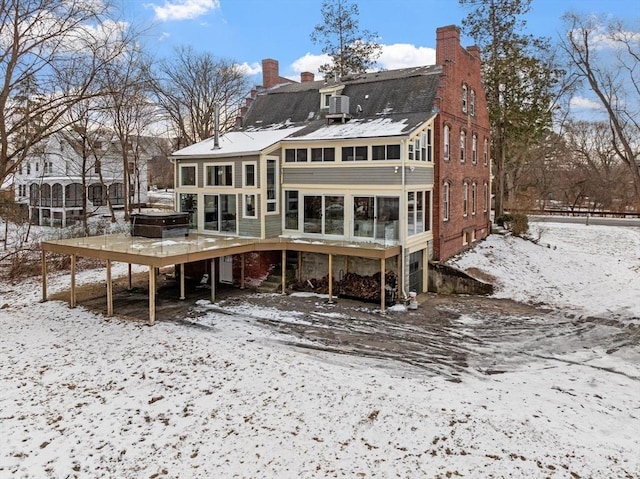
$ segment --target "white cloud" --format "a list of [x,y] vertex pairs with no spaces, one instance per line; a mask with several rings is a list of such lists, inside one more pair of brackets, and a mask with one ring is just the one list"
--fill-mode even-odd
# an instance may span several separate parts
[[256,62],[249,64],[246,62],[243,63],[238,65],[238,67],[244,75],[251,76],[256,75],[262,72],[262,68],[260,64]]
[[[377,63],[380,69],[389,70],[410,67],[435,64],[435,49],[426,47],[421,47],[410,44],[405,44],[399,43],[390,45],[382,45],[382,51]],[[307,52],[304,56],[296,60],[292,63],[291,68],[295,73],[307,72],[311,72],[318,76],[318,69],[320,65],[330,62],[330,57],[326,54],[318,55]]]
[[430,65],[435,64],[435,49],[426,47],[422,47],[404,43],[397,43],[389,45],[382,45],[382,52],[378,62],[383,69],[389,70],[417,66]]
[[585,97],[578,96],[571,98],[570,104],[571,108],[579,109],[594,110],[599,110],[602,108],[601,104],[595,101]]
[[162,6],[151,3],[145,4],[145,7],[152,8],[155,12],[156,19],[163,21],[194,19],[211,11],[220,7],[220,0],[166,0]]

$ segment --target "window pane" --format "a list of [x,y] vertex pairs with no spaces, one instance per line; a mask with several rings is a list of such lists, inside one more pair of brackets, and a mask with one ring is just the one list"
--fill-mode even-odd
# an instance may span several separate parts
[[181,186],[196,186],[196,166],[181,166]]
[[245,167],[245,182],[246,186],[254,186],[256,185],[255,178],[255,165],[253,164],[246,164]]
[[325,234],[344,235],[344,196],[325,196]]
[[367,153],[368,147],[364,146],[359,146],[361,147],[356,147],[355,151],[356,153],[356,160],[359,161],[363,161],[368,159]]
[[253,194],[248,194],[246,195],[245,196],[245,216],[250,217],[255,217],[256,215],[256,206],[255,195]]
[[374,197],[354,197],[354,236],[361,237],[367,237],[372,238],[374,231],[374,220],[375,216],[374,201]]
[[398,197],[377,197],[377,218],[376,239],[394,240],[398,239],[399,200]]
[[425,231],[424,218],[424,206],[423,202],[424,192],[416,192],[416,234],[422,233]]
[[353,161],[354,159],[354,148],[352,147],[342,147],[342,161]]
[[399,160],[400,158],[400,145],[387,145],[387,159],[390,160]]
[[316,161],[320,162],[323,161],[323,155],[322,148],[312,148],[311,151],[311,161]]
[[416,234],[415,223],[415,206],[416,208],[415,199],[415,192],[408,192],[407,196],[408,218],[407,216],[408,222],[408,235],[410,236]]
[[297,162],[306,162],[307,160],[307,150],[305,149],[297,149]]
[[299,208],[298,191],[285,191],[285,228],[288,229],[297,230],[299,226],[298,225],[298,210]]
[[219,231],[219,206],[218,208],[219,199],[218,195],[204,195],[204,215],[205,219],[204,230]]
[[286,149],[285,152],[285,162],[295,162],[295,150],[293,149]]
[[189,194],[181,193],[180,196],[180,212],[189,212],[189,228],[193,229],[197,229],[197,194]]
[[386,160],[385,156],[386,148],[383,144],[382,146],[372,146],[372,160]]
[[335,160],[335,149],[333,148],[324,148],[324,161],[327,162],[334,162]]
[[235,195],[220,195],[221,224],[221,231],[235,233],[236,231],[236,199]]
[[322,233],[322,196],[304,196],[304,233]]

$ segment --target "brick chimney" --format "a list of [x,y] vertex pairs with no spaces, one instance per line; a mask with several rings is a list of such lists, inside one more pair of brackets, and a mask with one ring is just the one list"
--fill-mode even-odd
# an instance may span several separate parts
[[277,60],[273,59],[262,59],[263,83],[263,87],[268,89],[278,84],[279,82],[279,64]]
[[313,82],[314,80],[314,74],[310,72],[302,72],[301,75],[301,81],[302,83],[307,82]]
[[436,65],[443,65],[450,62],[455,62],[458,53],[460,49],[460,31],[458,27],[454,25],[445,26],[437,28],[436,33]]

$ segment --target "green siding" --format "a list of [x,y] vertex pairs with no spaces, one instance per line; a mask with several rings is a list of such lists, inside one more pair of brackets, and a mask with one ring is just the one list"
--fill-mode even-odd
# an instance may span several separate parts
[[[347,185],[356,185],[360,186],[375,185],[401,185],[402,179],[401,171],[396,172],[396,166],[347,167],[313,167],[291,168],[285,167],[283,173],[283,184],[298,184]],[[416,167],[412,172],[408,167],[406,167],[405,180],[406,185],[431,185],[433,181],[433,168]]]

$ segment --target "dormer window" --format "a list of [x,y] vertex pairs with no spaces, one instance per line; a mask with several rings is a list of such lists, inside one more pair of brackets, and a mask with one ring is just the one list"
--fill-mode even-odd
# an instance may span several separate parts
[[325,110],[329,110],[331,103],[331,99],[333,96],[337,96],[341,95],[344,89],[345,85],[341,84],[331,84],[324,87],[319,90],[320,96],[320,109]]
[[323,100],[323,105],[322,107],[326,109],[327,108],[329,108],[330,104],[330,99],[332,95],[331,93],[327,93],[323,94],[323,96],[324,102]]

